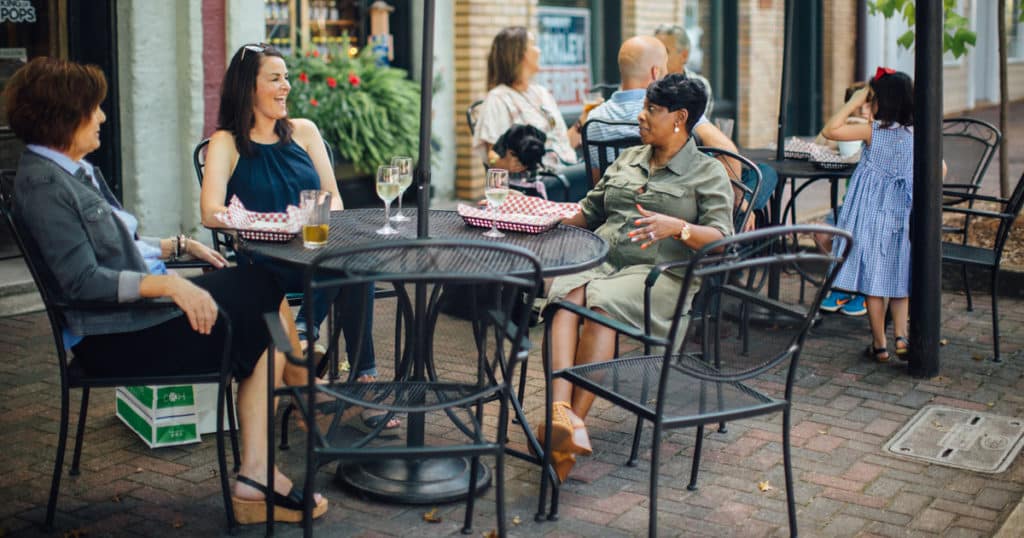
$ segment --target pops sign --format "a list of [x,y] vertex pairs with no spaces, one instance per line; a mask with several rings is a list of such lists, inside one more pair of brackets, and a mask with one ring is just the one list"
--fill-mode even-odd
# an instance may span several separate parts
[[36,12],[34,7],[29,0],[0,0],[0,23],[4,22],[23,23],[32,23],[36,22]]

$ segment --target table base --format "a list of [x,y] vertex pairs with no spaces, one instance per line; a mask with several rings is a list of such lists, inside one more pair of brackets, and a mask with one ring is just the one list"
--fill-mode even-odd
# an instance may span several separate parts
[[[471,459],[462,457],[422,460],[401,460],[397,459],[339,465],[335,479],[340,485],[353,489],[374,499],[409,504],[440,504],[464,499],[469,491]],[[487,466],[477,463],[477,495],[490,486],[491,474]]]

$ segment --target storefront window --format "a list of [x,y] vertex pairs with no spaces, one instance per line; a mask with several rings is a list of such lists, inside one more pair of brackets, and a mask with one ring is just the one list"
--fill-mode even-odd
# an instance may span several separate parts
[[552,91],[564,114],[569,119],[580,112],[588,90],[599,83],[617,84],[619,80],[617,61],[618,48],[621,42],[621,0],[540,0],[538,4],[538,44],[541,49],[541,71],[535,80]]
[[1024,24],[1021,20],[1024,15],[1024,7],[1019,1],[1010,1],[1006,3],[1006,24],[1008,44],[1007,53],[1008,59],[1019,60],[1024,60]]

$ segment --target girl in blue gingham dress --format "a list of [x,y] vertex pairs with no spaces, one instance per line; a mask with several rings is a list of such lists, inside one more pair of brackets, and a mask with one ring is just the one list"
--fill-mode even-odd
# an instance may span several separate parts
[[[913,163],[913,83],[908,75],[880,67],[868,88],[858,91],[828,123],[823,131],[826,137],[837,140],[863,140],[865,144],[860,160],[853,174],[837,226],[853,234],[853,242],[846,254],[846,261],[833,283],[834,288],[857,292],[867,296],[867,307],[872,340],[865,353],[879,361],[888,361],[885,327],[886,299],[892,312],[896,355],[906,355],[909,342],[906,337],[910,271],[909,217],[912,205]],[[846,125],[846,117],[866,101],[871,103],[875,119],[870,125]],[[840,252],[847,248],[846,241],[840,240],[832,247]]]

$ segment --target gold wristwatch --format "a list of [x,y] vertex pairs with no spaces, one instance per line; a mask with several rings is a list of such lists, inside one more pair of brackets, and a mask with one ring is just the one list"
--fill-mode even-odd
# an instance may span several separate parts
[[682,241],[686,241],[690,238],[691,234],[691,229],[689,223],[683,220],[683,226],[679,234],[678,233],[678,238]]

